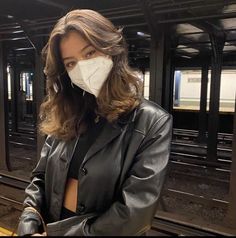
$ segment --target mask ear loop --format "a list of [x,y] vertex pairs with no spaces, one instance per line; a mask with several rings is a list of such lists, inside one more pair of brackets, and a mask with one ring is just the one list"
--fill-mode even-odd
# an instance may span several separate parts
[[[86,93],[86,91],[84,89],[82,94],[83,98]],[[71,87],[74,88],[74,85],[71,80]]]
[[57,82],[54,82],[53,84],[53,88],[55,92],[55,93],[59,93],[59,91],[62,91],[63,87],[61,83],[60,77],[58,74],[57,78]]
[[57,83],[53,83],[53,88],[56,94],[57,92],[58,94],[59,90]]
[[[84,96],[86,92],[87,91],[83,90],[82,96]],[[71,80],[71,87],[74,88],[74,85]]]

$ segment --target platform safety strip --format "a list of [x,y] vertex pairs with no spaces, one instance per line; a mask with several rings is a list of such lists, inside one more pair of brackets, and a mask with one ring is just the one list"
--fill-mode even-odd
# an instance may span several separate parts
[[[11,236],[12,235],[12,231],[6,229],[2,227],[0,227],[0,236]],[[13,235],[16,236],[16,234]]]

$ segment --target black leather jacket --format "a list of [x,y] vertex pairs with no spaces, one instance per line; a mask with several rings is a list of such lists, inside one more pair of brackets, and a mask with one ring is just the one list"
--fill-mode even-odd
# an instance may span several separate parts
[[[77,202],[77,212],[78,216],[59,221],[68,169],[76,143],[76,139],[68,142],[58,140],[48,136],[42,149],[41,158],[32,174],[32,181],[26,189],[26,196],[23,207],[32,206],[42,213],[48,225],[48,235],[124,235],[140,235],[147,231],[150,227],[157,208],[157,203],[162,186],[169,157],[172,132],[172,117],[159,106],[144,99],[141,104],[129,115],[120,119],[115,123],[106,123],[101,133],[86,155],[80,168],[78,177],[79,183],[79,190]],[[39,218],[36,214],[28,211],[23,211],[18,228],[18,236],[38,232]]]

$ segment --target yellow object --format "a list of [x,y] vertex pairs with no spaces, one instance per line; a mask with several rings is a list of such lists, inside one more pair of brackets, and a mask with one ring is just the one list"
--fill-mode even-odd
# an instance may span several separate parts
[[[4,228],[0,227],[0,236],[11,236],[12,235],[12,231],[10,231]],[[14,236],[17,236],[15,233]]]

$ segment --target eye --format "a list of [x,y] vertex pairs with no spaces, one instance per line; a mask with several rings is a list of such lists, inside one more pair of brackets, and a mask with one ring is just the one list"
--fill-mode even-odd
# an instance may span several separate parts
[[85,57],[87,58],[91,58],[96,52],[96,51],[97,50],[93,49],[91,50],[87,53],[86,53]]
[[76,63],[76,61],[70,61],[65,63],[65,68],[68,70],[72,69],[75,65]]

